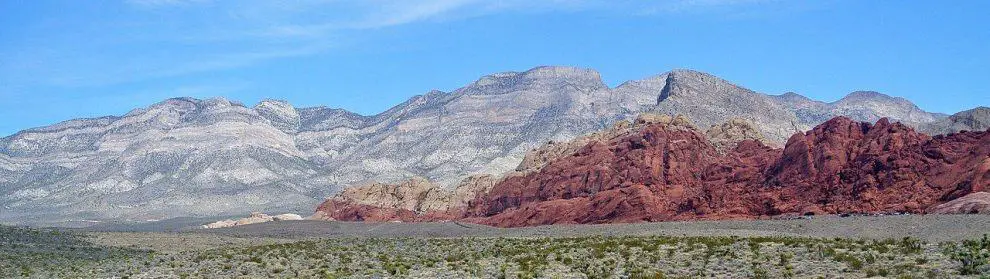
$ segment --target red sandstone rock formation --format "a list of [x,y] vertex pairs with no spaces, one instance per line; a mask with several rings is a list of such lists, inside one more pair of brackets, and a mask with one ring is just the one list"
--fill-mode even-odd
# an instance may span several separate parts
[[941,214],[990,214],[990,193],[986,192],[976,192],[937,206],[929,210],[930,213]]
[[838,117],[816,127],[810,131],[793,135],[783,149],[774,149],[754,140],[743,140],[733,149],[720,153],[704,134],[692,127],[659,124],[647,125],[637,132],[606,140],[590,142],[572,154],[546,163],[541,169],[516,176],[509,176],[470,202],[463,212],[430,213],[422,214],[387,209],[324,204],[318,211],[335,212],[335,216],[354,216],[342,219],[383,221],[388,220],[415,221],[455,219],[503,227],[510,227],[564,223],[594,223],[747,218],[784,214],[867,212],[901,212],[924,213],[925,209],[972,193],[990,190],[990,132],[964,132],[932,138],[903,125],[883,119],[872,125]]

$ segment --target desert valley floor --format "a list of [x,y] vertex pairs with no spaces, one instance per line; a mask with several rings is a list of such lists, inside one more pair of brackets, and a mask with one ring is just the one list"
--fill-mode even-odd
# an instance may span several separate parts
[[821,216],[783,220],[709,221],[590,225],[559,225],[519,228],[497,228],[461,222],[421,223],[376,223],[305,221],[281,221],[211,230],[195,228],[203,220],[183,220],[137,225],[121,225],[75,230],[56,230],[3,227],[0,243],[0,277],[139,278],[863,278],[986,278],[990,273],[990,240],[982,235],[990,232],[990,215],[899,215],[895,216]]

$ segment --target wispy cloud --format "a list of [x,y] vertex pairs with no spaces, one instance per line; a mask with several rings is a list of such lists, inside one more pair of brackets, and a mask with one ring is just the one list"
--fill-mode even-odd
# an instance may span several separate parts
[[211,0],[125,0],[125,2],[131,5],[137,6],[148,7],[163,7],[170,6],[187,5],[203,3],[207,2],[211,2]]
[[508,12],[564,12],[590,10],[605,10],[632,14],[681,12],[760,4],[775,0],[674,0],[653,2],[620,0],[555,0],[539,1],[517,0],[426,0],[418,1],[396,0],[307,0],[285,1],[245,0],[232,1],[214,0],[123,0],[126,14],[90,24],[100,24],[101,29],[82,32],[63,32],[64,38],[45,34],[6,48],[0,47],[0,54],[13,58],[0,65],[0,81],[15,79],[20,83],[38,83],[51,86],[95,86],[188,75],[248,67],[280,59],[308,56],[328,52],[354,38],[381,29],[424,22],[444,22]]
[[[131,59],[95,73],[72,73],[71,65],[53,67],[66,69],[46,78],[53,84],[63,86],[86,86],[110,84],[154,78],[163,78],[247,67],[273,60],[313,55],[330,51],[336,46],[340,33],[391,27],[439,18],[458,9],[464,9],[483,2],[479,0],[444,0],[410,1],[382,0],[358,1],[309,0],[291,1],[271,1],[249,0],[227,2],[207,0],[125,0],[125,4],[134,8],[138,18],[119,24],[123,26],[134,25],[165,29],[159,34],[143,35],[145,40],[164,47],[222,49],[231,44],[233,50],[213,51],[199,54],[179,53],[168,53],[155,58],[155,54],[137,54],[147,56]],[[145,14],[156,17],[155,22],[141,17]],[[130,56],[126,53],[114,53],[119,57]],[[74,46],[69,52],[76,52],[81,48]]]
[[412,1],[398,1],[386,4],[381,13],[375,14],[355,26],[358,28],[374,28],[400,25],[430,19],[470,5],[479,3],[481,1],[473,0],[437,0],[433,1],[414,2]]

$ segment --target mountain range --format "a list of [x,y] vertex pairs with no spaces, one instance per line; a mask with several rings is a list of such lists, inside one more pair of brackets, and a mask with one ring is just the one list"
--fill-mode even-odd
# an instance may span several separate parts
[[253,211],[285,211],[308,212],[327,197],[353,185],[397,181],[418,176],[450,189],[469,175],[505,173],[518,167],[527,152],[550,141],[564,141],[613,126],[617,122],[644,112],[684,115],[700,127],[711,127],[735,118],[751,120],[770,146],[781,148],[789,137],[839,115],[858,121],[874,122],[884,117],[933,134],[987,129],[988,108],[979,108],[951,116],[925,112],[907,100],[872,92],[855,92],[832,103],[812,100],[797,94],[767,95],[749,90],[709,74],[688,70],[676,70],[609,88],[595,70],[567,67],[538,67],[526,71],[491,74],[452,92],[430,91],[376,115],[366,116],[340,109],[323,107],[297,108],[284,101],[265,100],[251,107],[222,98],[206,99],[174,98],[118,116],[70,120],[49,126],[29,129],[0,139],[0,223],[64,224],[93,221],[162,219],[176,217],[244,214]]

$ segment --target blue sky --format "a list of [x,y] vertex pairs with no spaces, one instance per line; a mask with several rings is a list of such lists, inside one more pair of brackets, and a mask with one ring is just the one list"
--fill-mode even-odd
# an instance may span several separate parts
[[342,1],[334,0],[261,1],[181,0],[33,1],[0,1],[0,120],[0,136],[72,118],[122,114],[174,96],[208,97],[221,95],[251,105],[264,98],[286,99],[299,107],[325,105],[371,115],[431,89],[453,90],[486,74],[504,71],[519,71],[542,65],[567,65],[597,69],[610,86],[677,68],[687,68],[711,73],[754,90],[775,95],[790,91],[830,102],[856,90],[873,90],[909,99],[928,111],[950,113],[990,103],[990,21],[986,15],[990,1],[839,1],[701,0],[633,1],[580,0],[569,1],[391,0]]

